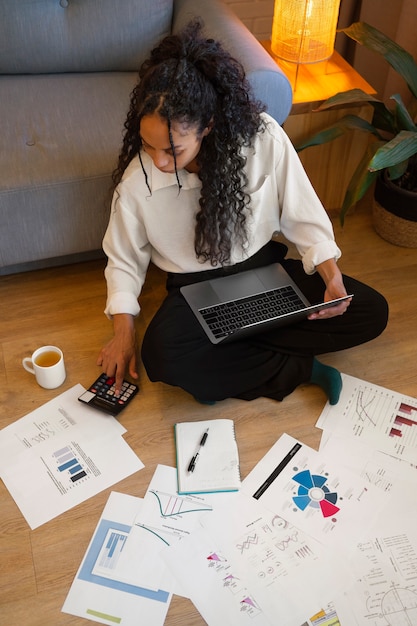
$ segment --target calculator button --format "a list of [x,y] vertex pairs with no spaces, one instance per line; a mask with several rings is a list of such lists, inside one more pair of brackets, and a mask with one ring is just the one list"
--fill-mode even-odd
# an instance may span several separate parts
[[138,391],[138,387],[129,381],[123,381],[120,396],[115,396],[115,377],[110,377],[103,373],[91,386],[86,393],[91,395],[82,395],[79,399],[98,408],[101,408],[114,415],[119,413],[127,404]]

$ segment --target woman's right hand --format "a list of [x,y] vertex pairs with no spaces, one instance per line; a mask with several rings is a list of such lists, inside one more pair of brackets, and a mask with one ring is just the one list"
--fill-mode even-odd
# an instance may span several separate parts
[[115,391],[118,396],[121,390],[126,370],[133,379],[137,379],[138,375],[136,369],[136,336],[133,316],[129,314],[117,314],[113,316],[114,336],[102,349],[97,360],[97,365],[101,366],[106,375],[115,378]]

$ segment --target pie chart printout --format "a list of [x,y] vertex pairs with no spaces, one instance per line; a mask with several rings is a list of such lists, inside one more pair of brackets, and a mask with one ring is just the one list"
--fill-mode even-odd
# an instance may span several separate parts
[[303,511],[310,507],[315,508],[320,510],[323,517],[327,518],[335,515],[340,509],[336,505],[338,497],[337,492],[331,492],[326,485],[327,477],[315,474],[311,474],[310,470],[303,470],[293,476],[293,480],[299,485],[297,495],[293,497],[293,501],[298,508]]

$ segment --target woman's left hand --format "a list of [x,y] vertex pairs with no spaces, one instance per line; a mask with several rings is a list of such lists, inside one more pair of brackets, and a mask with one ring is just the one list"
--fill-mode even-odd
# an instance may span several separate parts
[[[330,301],[339,298],[346,296],[347,292],[343,282],[343,277],[336,263],[333,259],[331,259],[317,266],[317,270],[323,279],[326,285],[324,296],[324,302]],[[311,320],[320,319],[326,319],[344,314],[349,306],[352,298],[350,298],[332,307],[316,312],[307,317]]]

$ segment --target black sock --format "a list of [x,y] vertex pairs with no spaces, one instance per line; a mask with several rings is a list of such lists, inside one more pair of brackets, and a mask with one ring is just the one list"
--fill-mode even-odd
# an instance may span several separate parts
[[323,364],[314,358],[313,363],[312,372],[310,380],[311,383],[318,385],[323,389],[328,397],[330,405],[334,405],[338,402],[342,388],[342,379],[339,371],[332,367]]

